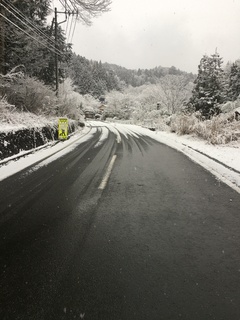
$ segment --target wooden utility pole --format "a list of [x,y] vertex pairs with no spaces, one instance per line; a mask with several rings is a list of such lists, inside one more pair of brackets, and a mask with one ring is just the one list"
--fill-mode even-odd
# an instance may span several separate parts
[[1,5],[2,0],[0,0],[0,72],[1,74],[5,74],[5,21],[3,17],[4,15],[5,17],[5,10]]
[[57,43],[58,39],[58,32],[57,27],[58,29],[57,16],[57,8],[55,8],[55,69],[56,85],[56,95],[58,95],[59,85],[59,78],[58,61],[58,52],[57,54],[58,47]]
[[[55,8],[54,27],[55,25],[55,70],[56,88],[56,95],[58,95],[59,85],[59,74],[58,59],[59,55],[58,38],[58,25],[59,25],[67,21],[67,14],[68,16],[73,15],[78,15],[78,9],[75,13],[75,11],[67,12],[66,10],[63,12],[57,11],[57,8]],[[57,17],[58,12],[60,14],[65,14],[65,20],[60,22],[58,22]]]

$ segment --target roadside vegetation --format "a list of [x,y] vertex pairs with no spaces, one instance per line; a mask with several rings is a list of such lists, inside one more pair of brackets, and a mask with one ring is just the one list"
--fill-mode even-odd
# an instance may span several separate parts
[[129,119],[133,123],[142,125],[159,130],[164,130],[174,132],[180,135],[189,134],[194,135],[213,144],[226,144],[240,139],[240,61],[229,63],[223,68],[223,60],[216,51],[212,56],[204,55],[200,62],[197,76],[193,79],[186,75],[167,75],[161,78],[157,84],[148,84],[137,88],[129,87],[122,92],[110,92],[107,96],[107,101],[111,102],[106,111],[111,115],[115,115],[119,118]]
[[[123,67],[97,61],[91,61],[74,53],[61,28],[58,29],[59,37],[58,49],[64,54],[59,55],[59,87],[57,93],[55,77],[54,52],[41,45],[45,39],[51,40],[53,30],[47,22],[47,18],[52,6],[50,0],[41,1],[41,8],[38,1],[17,0],[10,7],[5,0],[1,4],[1,12],[7,17],[7,21],[0,21],[5,27],[1,39],[4,43],[5,50],[0,53],[0,119],[1,131],[19,127],[44,126],[48,123],[56,123],[57,117],[66,117],[78,121],[83,121],[86,111],[104,120],[112,119],[119,121],[142,125],[159,130],[167,130],[181,135],[186,134],[195,135],[213,144],[224,144],[239,140],[240,134],[240,98],[240,60],[223,66],[223,60],[217,52],[210,56],[204,55],[199,64],[197,75],[182,71],[173,66],[169,68],[159,66],[149,70],[129,70]],[[82,17],[82,23],[91,24],[89,18],[107,11],[110,4],[109,0],[103,0],[104,7],[96,8]],[[29,22],[33,28],[35,41],[30,36]],[[20,14],[28,19],[21,24]],[[21,28],[16,29],[15,24]]]

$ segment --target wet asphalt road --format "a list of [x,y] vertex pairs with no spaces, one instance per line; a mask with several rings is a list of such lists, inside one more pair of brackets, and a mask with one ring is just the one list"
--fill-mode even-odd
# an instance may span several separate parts
[[[70,153],[36,170],[26,170],[0,182],[0,254],[0,319],[45,320],[77,319],[96,320],[180,320],[240,320],[240,195],[217,180],[213,176],[180,153],[145,136],[132,135],[127,137],[120,132],[121,142],[116,140],[116,136],[112,131],[102,144],[98,143],[102,131],[99,127],[91,139],[81,144]],[[98,188],[114,154],[116,159],[108,182],[103,190]]]

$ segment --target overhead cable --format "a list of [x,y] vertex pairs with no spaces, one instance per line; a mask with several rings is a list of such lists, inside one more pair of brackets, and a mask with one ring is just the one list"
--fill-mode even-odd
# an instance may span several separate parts
[[77,20],[76,16],[75,19],[75,21],[73,30],[70,42],[68,43],[72,43],[73,38],[75,31],[76,24]]
[[74,9],[74,10],[78,11],[77,7],[73,1],[71,0],[69,0],[71,4]]
[[[70,6],[66,0],[60,0],[59,0],[62,5],[65,9],[66,13],[68,13],[72,11],[73,10]],[[64,3],[62,2],[64,1]]]
[[71,16],[71,19],[69,32],[67,38],[67,43],[71,42],[69,41],[70,39],[72,28],[73,20],[73,16]]
[[[20,12],[17,8],[3,0],[5,4],[9,6],[13,11],[21,17],[22,18],[21,19],[18,17],[8,8],[4,7],[6,9],[20,21],[23,23],[25,23],[21,20],[22,19],[26,21],[31,26],[27,26],[32,29],[32,28],[36,30],[36,32],[40,33],[42,37],[44,37],[48,39],[48,40],[54,44],[54,40],[45,33],[39,28],[29,19],[24,16],[21,11]],[[0,4],[1,6],[5,6],[1,3]]]
[[44,43],[38,39],[34,37],[27,32],[23,29],[17,25],[12,21],[2,14],[0,12],[0,16],[2,17],[11,24],[24,33],[35,41],[39,43],[45,47],[49,50],[57,54],[63,54],[62,52],[55,48],[54,49],[50,48],[49,47],[46,43]]
[[48,40],[49,39],[44,39],[44,37],[38,33],[23,21],[13,13],[10,11],[4,6],[0,3],[1,7],[2,6],[9,12],[24,25],[32,31],[35,35],[40,36],[45,43],[47,45],[51,47],[55,50],[59,51],[59,55],[60,54],[62,53],[57,49],[56,48],[54,45],[54,44],[49,43]]

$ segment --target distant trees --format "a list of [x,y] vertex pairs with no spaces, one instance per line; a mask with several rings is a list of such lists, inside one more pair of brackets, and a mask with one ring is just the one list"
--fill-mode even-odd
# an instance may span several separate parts
[[[182,110],[182,108],[189,99],[191,95],[191,91],[193,86],[192,79],[187,76],[167,75],[161,79],[161,81],[157,84],[147,84],[137,87],[127,87],[122,92],[112,91],[106,94],[106,98],[107,106],[105,111],[107,116],[120,118],[121,119],[129,119],[133,118],[138,121],[142,121],[147,119],[159,117],[167,114],[167,116]],[[159,102],[159,110],[157,110],[157,105]]]
[[[73,80],[76,87],[76,90],[82,94],[91,94],[97,98],[107,92],[114,90],[118,90],[122,91],[129,86],[138,87],[148,84],[157,84],[162,81],[165,83],[163,79],[169,74],[169,79],[172,78],[182,77],[182,79],[188,78],[187,82],[195,80],[195,76],[179,70],[174,67],[169,68],[159,67],[150,70],[144,69],[132,70],[116,65],[89,60],[84,57],[74,54],[73,53],[67,73]],[[170,72],[173,72],[173,68],[178,75],[170,75]]]
[[169,74],[174,75],[187,75],[193,77],[195,77],[193,75],[186,72],[180,70],[173,66],[169,68],[159,66],[152,69],[141,69],[135,70],[127,69],[123,67],[116,65],[105,63],[104,62],[104,66],[109,69],[110,69],[117,75],[120,80],[124,82],[126,86],[130,85],[134,87],[142,86],[143,85],[148,83],[149,84],[157,84],[161,78]]
[[82,94],[91,94],[95,97],[99,97],[106,92],[113,90],[120,90],[120,81],[111,69],[107,69],[101,62],[91,61],[85,58],[75,54],[73,54],[68,70],[68,74],[72,79],[77,91]]

